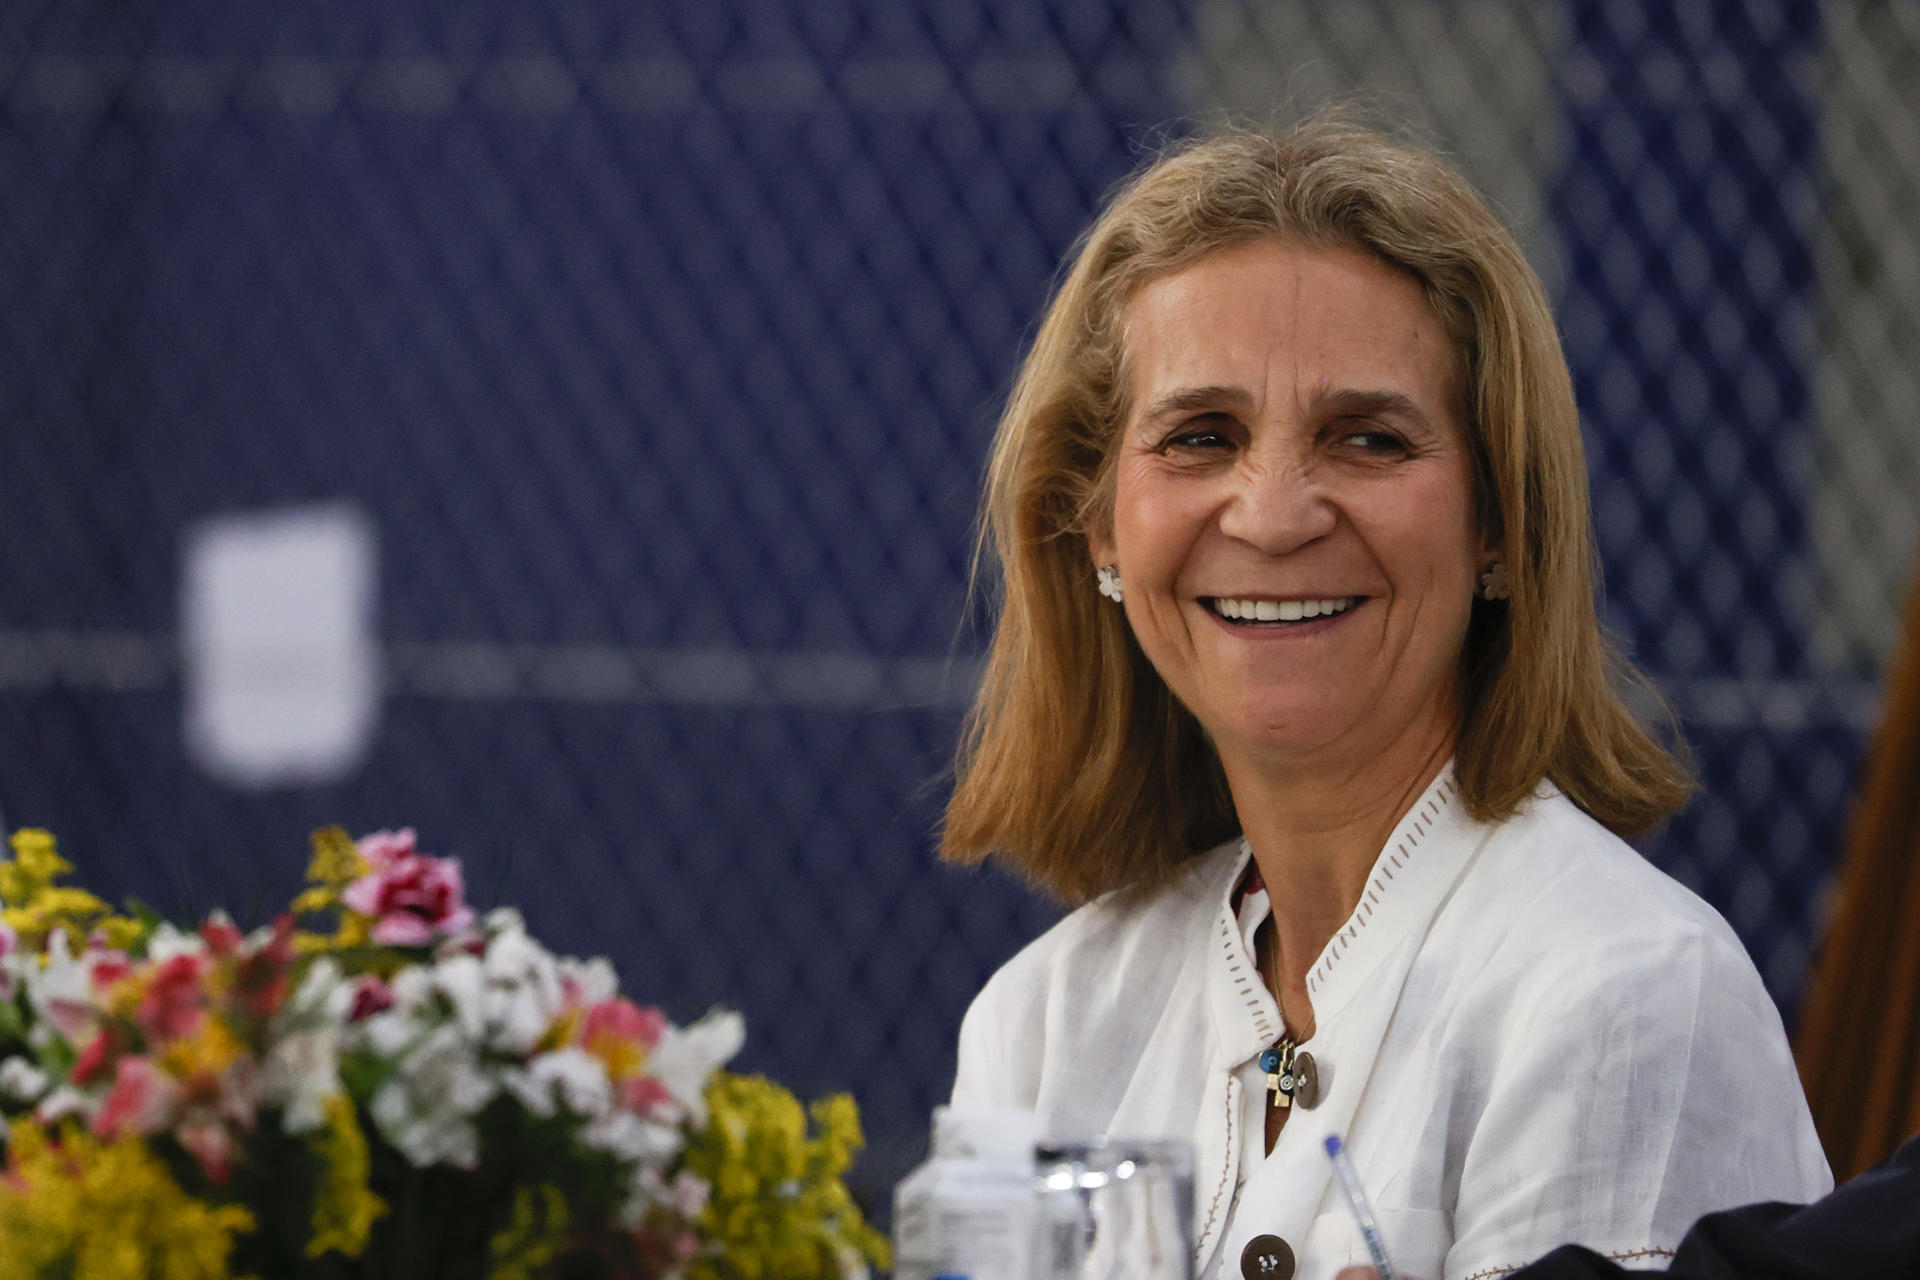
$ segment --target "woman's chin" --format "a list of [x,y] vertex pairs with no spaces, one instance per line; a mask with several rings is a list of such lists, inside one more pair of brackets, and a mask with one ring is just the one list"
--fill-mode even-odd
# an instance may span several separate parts
[[1355,717],[1338,712],[1321,701],[1306,704],[1248,709],[1250,715],[1230,730],[1212,734],[1217,747],[1223,754],[1237,755],[1249,763],[1262,768],[1297,768],[1336,763],[1356,749],[1356,740],[1367,735],[1359,733]]

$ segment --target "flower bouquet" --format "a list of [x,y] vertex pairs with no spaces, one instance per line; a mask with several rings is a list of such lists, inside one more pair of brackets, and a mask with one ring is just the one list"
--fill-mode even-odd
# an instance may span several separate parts
[[272,925],[245,934],[219,912],[187,932],[136,906],[125,915],[61,878],[71,870],[45,831],[15,833],[0,875],[0,1109],[6,1121],[6,1171],[0,1178],[0,1280],[206,1280],[314,1277],[685,1277],[698,1280],[852,1277],[886,1261],[884,1242],[863,1219],[841,1178],[861,1140],[855,1104],[841,1095],[806,1108],[776,1083],[721,1071],[744,1039],[739,1016],[717,1011],[684,1028],[620,995],[609,963],[553,957],[509,908],[478,916],[466,905],[458,861],[422,855],[410,830],[353,840],[337,829],[316,833],[308,887]]

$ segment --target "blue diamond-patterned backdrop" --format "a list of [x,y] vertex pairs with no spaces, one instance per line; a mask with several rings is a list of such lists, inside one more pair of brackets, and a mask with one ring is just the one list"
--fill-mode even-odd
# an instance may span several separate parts
[[[997,405],[1059,263],[1102,195],[1156,144],[1221,111],[1303,110],[1323,89],[1369,88],[1455,151],[1516,216],[1554,291],[1587,422],[1609,626],[1672,701],[1705,789],[1646,849],[1730,916],[1789,1013],[1802,982],[1911,552],[1920,482],[1920,388],[1885,357],[1916,324],[1920,151],[1920,24],[1892,7],[1789,2],[1483,4],[1008,0],[711,0],[296,4],[19,0],[0,11],[0,708],[0,805],[9,824],[52,826],[98,888],[184,914],[218,900],[258,919],[294,890],[310,827],[417,825],[429,850],[462,856],[477,901],[518,903],[551,945],[613,957],[633,991],[684,1017],[721,1002],[749,1016],[748,1062],[808,1091],[854,1090],[874,1141],[860,1184],[877,1197],[914,1158],[950,1076],[957,1019],[985,974],[1054,915],[1006,877],[941,869],[931,855],[948,760],[980,647],[965,589],[978,480]],[[259,789],[208,772],[182,732],[192,694],[181,580],[192,531],[229,514],[348,503],[377,533],[378,721],[351,768]]]

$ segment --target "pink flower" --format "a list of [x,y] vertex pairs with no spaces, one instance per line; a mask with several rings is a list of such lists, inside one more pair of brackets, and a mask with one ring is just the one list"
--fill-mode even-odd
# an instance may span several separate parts
[[672,1186],[675,1209],[689,1220],[697,1219],[709,1203],[711,1192],[710,1185],[704,1180],[688,1171],[682,1171],[676,1178]]
[[95,1006],[85,1001],[50,997],[46,1006],[48,1020],[69,1044],[78,1044],[81,1039],[94,1031],[98,1018]]
[[244,939],[237,927],[222,913],[216,912],[205,919],[200,927],[200,935],[214,957],[224,958],[238,951]]
[[625,1109],[641,1116],[651,1118],[665,1114],[674,1102],[672,1094],[657,1078],[637,1074],[614,1084],[615,1095]]
[[206,1015],[207,996],[201,985],[202,963],[199,956],[183,954],[171,958],[162,963],[154,974],[140,1003],[136,1018],[144,1034],[152,1040],[169,1040],[188,1035],[197,1030]]
[[374,974],[363,974],[354,982],[349,1021],[357,1022],[394,1006],[396,998],[392,988]]
[[580,1046],[600,1061],[625,1108],[643,1115],[650,1114],[662,1097],[671,1097],[659,1081],[641,1075],[651,1051],[658,1045],[668,1026],[666,1018],[655,1008],[642,1008],[625,999],[616,997],[596,1003],[585,1012],[580,1035]]
[[110,1139],[124,1132],[144,1135],[154,1133],[163,1127],[179,1094],[179,1086],[147,1058],[128,1054],[118,1060],[113,1084],[93,1122],[93,1130],[97,1136]]
[[604,1036],[650,1050],[657,1045],[667,1026],[667,1019],[658,1009],[640,1007],[625,999],[616,997],[596,1004],[587,1011],[582,1031],[582,1040],[589,1045]]
[[292,916],[284,914],[274,920],[272,931],[264,943],[240,959],[233,980],[234,998],[250,1016],[263,1020],[271,1017],[285,1001],[290,989],[290,972],[295,956]]
[[356,842],[357,852],[372,870],[378,871],[405,859],[417,856],[417,833],[411,827],[397,831],[381,830],[363,837]]
[[81,959],[89,966],[88,974],[92,990],[97,994],[105,993],[113,986],[132,972],[133,967],[130,957],[124,952],[103,947],[99,948],[90,947]]
[[210,1179],[217,1184],[225,1185],[231,1174],[233,1141],[231,1134],[217,1116],[198,1112],[179,1125],[174,1133],[175,1138],[200,1164]]
[[16,931],[4,921],[0,921],[0,959],[11,954],[18,948],[18,936]]
[[358,850],[371,869],[347,887],[341,898],[349,909],[375,920],[371,939],[385,945],[417,946],[468,927],[475,917],[463,900],[464,888],[460,865],[456,859],[427,857],[416,852],[414,831],[379,832],[360,840]]
[[109,1067],[114,1067],[130,1047],[127,1034],[119,1025],[108,1024],[97,1032],[81,1050],[71,1071],[72,1083],[85,1087],[103,1076]]

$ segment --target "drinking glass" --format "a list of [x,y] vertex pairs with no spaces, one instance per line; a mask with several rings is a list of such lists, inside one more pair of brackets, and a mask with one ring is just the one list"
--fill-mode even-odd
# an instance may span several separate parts
[[1034,1280],[1193,1280],[1193,1152],[1190,1142],[1168,1139],[1101,1139],[1088,1142],[1044,1143],[1036,1148],[1036,1193],[1039,1207]]

